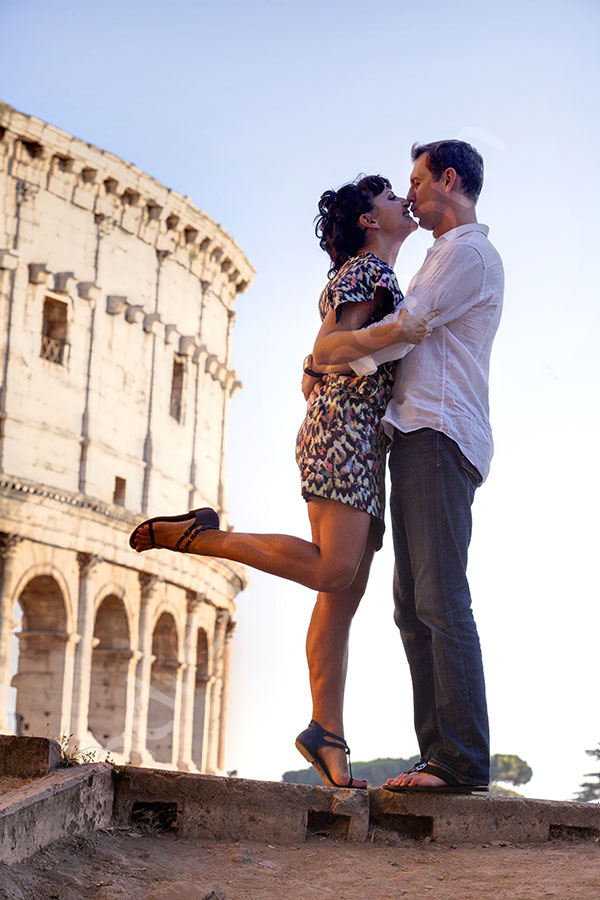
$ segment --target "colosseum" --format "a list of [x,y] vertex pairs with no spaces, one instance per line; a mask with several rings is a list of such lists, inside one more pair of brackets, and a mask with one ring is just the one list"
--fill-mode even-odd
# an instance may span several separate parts
[[52,737],[120,761],[205,773],[223,772],[229,655],[236,595],[245,585],[244,569],[227,561],[203,560],[165,551],[138,555],[128,547],[128,534],[140,517],[208,505],[216,507],[226,528],[224,455],[229,399],[240,386],[229,359],[235,300],[253,278],[253,269],[233,239],[186,197],[168,189],[132,165],[34,117],[0,103],[0,548],[1,570],[0,657],[0,732]]

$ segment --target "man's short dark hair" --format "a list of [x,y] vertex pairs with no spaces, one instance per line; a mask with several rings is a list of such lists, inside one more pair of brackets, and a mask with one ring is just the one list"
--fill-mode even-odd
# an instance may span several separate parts
[[413,162],[423,154],[428,154],[426,164],[437,182],[447,168],[453,168],[461,178],[462,184],[462,192],[476,204],[483,185],[484,166],[482,157],[478,151],[468,143],[457,140],[445,140],[421,145],[416,143],[412,147],[411,153]]

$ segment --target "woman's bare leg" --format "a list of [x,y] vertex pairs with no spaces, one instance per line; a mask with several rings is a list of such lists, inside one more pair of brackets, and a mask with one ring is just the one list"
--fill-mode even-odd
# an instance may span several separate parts
[[[347,668],[349,635],[351,623],[365,590],[374,553],[374,534],[371,530],[366,548],[355,578],[351,585],[345,590],[333,593],[319,592],[307,635],[306,649],[313,706],[313,718],[327,730],[344,737],[343,707]],[[330,747],[324,747],[318,751],[337,784],[346,784],[349,779],[346,757],[344,751]]]
[[[229,559],[302,584],[313,590],[334,591],[343,590],[353,582],[361,562],[368,537],[371,516],[342,502],[314,497],[307,503],[313,534],[313,543],[297,537],[278,534],[265,535],[218,531],[202,531],[191,544],[187,552],[203,556]],[[172,548],[191,522],[155,522],[153,526],[156,542]],[[152,549],[148,526],[144,526],[138,532],[136,546],[137,552]]]

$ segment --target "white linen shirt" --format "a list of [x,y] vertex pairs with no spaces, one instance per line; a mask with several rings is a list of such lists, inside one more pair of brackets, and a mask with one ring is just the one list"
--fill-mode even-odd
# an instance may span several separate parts
[[[392,396],[383,419],[384,430],[392,436],[394,428],[407,433],[426,427],[442,432],[455,441],[464,455],[479,471],[483,479],[487,477],[493,452],[493,441],[489,418],[488,378],[491,348],[501,315],[504,279],[501,257],[487,238],[488,226],[474,223],[455,227],[437,239],[427,253],[424,264],[411,281],[403,306],[418,316],[438,308],[439,313],[432,322],[433,334],[419,345],[399,343],[386,347],[349,364],[358,375],[372,374],[382,362],[402,358],[397,370]],[[390,321],[398,316],[397,311],[381,321]]]

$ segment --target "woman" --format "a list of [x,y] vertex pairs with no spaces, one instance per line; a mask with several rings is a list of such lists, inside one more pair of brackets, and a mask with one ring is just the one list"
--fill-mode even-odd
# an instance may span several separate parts
[[[173,517],[156,517],[138,525],[130,537],[130,544],[138,553],[156,547],[233,560],[298,582],[319,592],[306,639],[314,717],[308,728],[297,737],[296,747],[315,767],[325,784],[335,786],[366,787],[366,782],[353,779],[347,768],[348,747],[344,739],[342,716],[350,624],[364,592],[374,552],[380,548],[383,534],[385,441],[380,421],[392,388],[395,363],[385,363],[372,376],[356,377],[348,367],[338,367],[335,374],[328,374],[301,427],[297,442],[297,458],[312,531],[312,542],[286,535],[239,534],[220,531],[218,514],[208,507]],[[318,303],[323,323],[312,352],[316,360],[322,352],[334,357],[336,348],[352,349],[358,358],[392,342],[419,343],[432,332],[428,322],[402,311],[394,322],[373,325],[400,305],[402,298],[391,264],[401,243],[418,226],[408,213],[408,201],[395,196],[388,180],[379,176],[367,176],[321,196],[316,232],[331,261],[329,280]],[[310,379],[303,385],[308,392],[324,373],[305,366]]]

